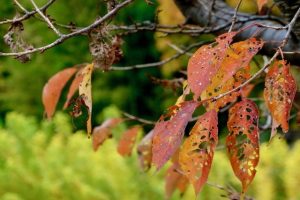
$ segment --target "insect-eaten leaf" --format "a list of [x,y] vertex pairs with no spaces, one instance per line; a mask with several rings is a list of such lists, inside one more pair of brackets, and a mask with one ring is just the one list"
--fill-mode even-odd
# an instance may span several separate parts
[[214,109],[203,114],[198,120],[192,129],[189,137],[185,141],[180,151],[179,156],[179,161],[181,168],[183,172],[188,178],[191,184],[193,184],[196,195],[198,194],[203,186],[207,181],[213,158],[216,145],[218,141],[218,124],[217,113]]
[[91,117],[92,113],[92,88],[91,79],[94,66],[93,64],[87,64],[82,70],[82,80],[80,84],[79,85],[79,94],[83,99],[84,102],[88,109],[88,118],[86,124],[87,122],[87,130],[88,136],[90,136],[92,131]]
[[[243,83],[250,78],[250,66],[249,64],[251,60],[263,46],[263,42],[254,38],[251,38],[244,41],[239,42],[235,43],[228,48],[226,52],[226,56],[223,61],[220,68],[216,74],[212,79],[211,84],[203,91],[201,95],[201,99],[206,99],[217,96],[233,89],[239,86]],[[218,109],[224,106],[228,103],[236,101],[237,97],[242,93],[238,91],[229,94],[213,102],[208,102],[206,106],[208,110],[213,109],[219,110]]]
[[117,150],[120,155],[125,156],[130,156],[132,152],[132,150],[136,141],[137,136],[139,131],[141,128],[141,127],[137,125],[132,127],[131,128],[124,132],[118,144],[118,146]]
[[288,120],[289,122],[290,111],[292,107],[292,104],[296,94],[296,82],[292,75],[290,74],[289,69],[290,66],[283,60],[275,61],[270,68],[266,76],[265,82],[264,97],[265,101],[273,119],[272,125],[272,129],[271,138],[275,136],[276,130],[280,125],[285,134],[289,128]]
[[110,118],[112,119],[108,119],[101,124],[101,125],[96,127],[93,129],[92,138],[92,142],[94,151],[97,151],[100,145],[101,146],[104,142],[105,140],[112,137],[112,129],[117,126],[117,125],[123,121],[121,118]]
[[48,119],[52,117],[54,113],[60,96],[63,89],[66,84],[75,73],[77,72],[78,68],[74,67],[70,68],[68,68],[61,71],[56,74],[50,78],[46,84],[43,89],[42,95],[42,99],[46,114],[46,115]]
[[216,38],[216,43],[208,45],[204,45],[197,50],[190,59],[188,65],[187,71],[188,75],[188,84],[190,88],[194,94],[194,100],[198,99],[204,89],[210,84],[211,84],[211,80],[217,72],[220,67],[223,60],[226,57],[226,53],[230,43],[231,43],[233,38],[236,34],[236,32],[229,32],[231,33],[226,33]]
[[188,181],[187,177],[180,173],[179,170],[180,168],[178,163],[172,163],[174,164],[170,166],[166,173],[165,180],[165,191],[166,199],[170,199],[177,188],[179,190],[182,195],[186,190],[189,182]]
[[152,155],[152,148],[153,134],[153,130],[151,130],[141,141],[138,145],[137,149],[139,161],[141,167],[143,171],[147,171],[151,167]]
[[254,102],[244,99],[242,101],[235,104],[229,111],[229,119],[227,124],[229,132],[229,134],[226,139],[226,144],[227,150],[230,160],[231,165],[235,174],[242,183],[242,192],[245,193],[249,185],[252,181],[255,176],[256,172],[256,167],[258,163],[259,159],[259,139],[258,116],[258,109]]
[[[198,102],[192,101],[186,101],[180,104],[170,107],[168,111],[165,115],[161,116],[160,120],[157,122],[154,128],[154,132],[152,148],[152,162],[156,167],[158,171],[168,160],[169,160],[179,147],[181,143],[184,133],[184,131],[188,123],[191,118],[194,111],[198,105]],[[165,121],[166,118],[170,118],[169,120]]]

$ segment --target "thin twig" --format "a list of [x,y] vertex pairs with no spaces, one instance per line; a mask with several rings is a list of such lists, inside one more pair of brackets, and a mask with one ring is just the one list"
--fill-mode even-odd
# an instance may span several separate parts
[[86,27],[78,30],[74,32],[67,34],[63,35],[57,39],[53,42],[47,45],[41,47],[28,50],[21,52],[4,53],[0,52],[0,56],[20,56],[37,52],[43,52],[48,49],[53,47],[75,36],[85,33],[98,26],[104,22],[110,19],[116,13],[122,8],[134,1],[135,0],[127,0],[117,5],[116,7],[101,18],[94,21],[93,23]]
[[135,116],[130,114],[126,112],[123,112],[123,115],[132,120],[138,121],[145,124],[153,125],[157,122],[148,120]]
[[52,30],[60,37],[63,35],[59,32],[59,31],[51,22],[48,17],[46,17],[43,13],[38,7],[34,1],[35,0],[30,0],[30,1],[39,15],[42,17]]
[[14,3],[25,13],[29,12],[17,1],[19,0],[14,0]]
[[233,28],[235,23],[236,23],[237,19],[237,14],[240,6],[242,2],[242,0],[239,0],[239,2],[235,9],[235,12],[233,17],[232,18],[232,23],[228,31],[229,32],[231,32]]

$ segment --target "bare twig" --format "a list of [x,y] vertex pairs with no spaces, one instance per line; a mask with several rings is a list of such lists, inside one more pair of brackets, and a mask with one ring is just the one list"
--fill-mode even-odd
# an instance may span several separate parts
[[75,36],[85,33],[98,26],[104,22],[108,20],[122,8],[134,1],[135,0],[127,0],[119,4],[113,9],[101,18],[94,21],[93,23],[86,27],[78,30],[74,32],[68,34],[62,35],[57,39],[53,42],[47,45],[37,48],[36,48],[21,52],[4,53],[0,52],[0,56],[20,56],[37,52],[43,52],[48,49],[53,47]]
[[132,120],[138,121],[144,124],[145,124],[153,125],[157,122],[148,120],[135,116],[130,114],[126,112],[123,112],[123,115]]
[[239,1],[235,9],[235,12],[232,18],[232,22],[230,27],[228,31],[229,32],[231,32],[233,28],[235,23],[236,23],[237,19],[237,14],[240,6],[242,2],[242,0],[239,0]]
[[39,15],[42,17],[52,30],[60,37],[63,35],[59,32],[58,28],[57,30],[56,28],[49,19],[49,18],[44,15],[43,13],[38,7],[34,1],[35,0],[30,0],[30,1]]

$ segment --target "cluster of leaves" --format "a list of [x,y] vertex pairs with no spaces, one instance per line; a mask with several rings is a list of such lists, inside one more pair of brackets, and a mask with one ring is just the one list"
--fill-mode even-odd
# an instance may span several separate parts
[[[151,132],[145,136],[137,147],[141,165],[145,171],[153,165],[159,171],[171,158],[173,165],[167,170],[166,181],[166,193],[169,198],[177,187],[183,193],[189,181],[193,186],[197,195],[207,181],[213,160],[215,150],[218,143],[218,111],[229,104],[233,105],[229,110],[229,119],[227,123],[229,133],[226,139],[226,147],[233,171],[242,184],[242,193],[246,192],[255,175],[259,159],[259,129],[258,125],[259,113],[256,103],[246,98],[252,87],[244,84],[250,77],[250,62],[262,47],[265,42],[252,38],[231,44],[237,32],[230,32],[219,36],[214,43],[200,47],[189,60],[187,71],[187,85],[184,89],[183,95],[179,98],[175,105],[170,107],[166,113],[162,115]],[[91,77],[94,67],[93,63],[84,66],[68,68],[53,76],[46,85],[43,92],[43,101],[48,119],[53,115],[58,99],[65,84],[77,72],[70,87],[65,106],[69,105],[72,97],[77,89],[79,89],[79,96],[75,101],[72,113],[74,117],[81,115],[82,106],[88,110],[87,131],[89,135],[93,132],[92,136],[94,151],[107,139],[112,136],[111,129],[126,120],[117,118],[109,119],[92,131],[91,118],[92,103],[91,92]],[[275,134],[276,128],[280,126],[284,132],[288,132],[288,122],[290,111],[296,92],[296,83],[289,71],[289,66],[283,59],[272,63],[266,76],[264,96],[268,108],[273,118],[272,138]],[[124,132],[119,142],[118,151],[122,156],[130,156],[141,126],[135,125]],[[198,107],[204,107],[207,112],[200,116],[196,116],[196,122],[188,137],[181,146],[187,124],[192,121],[193,114]]]

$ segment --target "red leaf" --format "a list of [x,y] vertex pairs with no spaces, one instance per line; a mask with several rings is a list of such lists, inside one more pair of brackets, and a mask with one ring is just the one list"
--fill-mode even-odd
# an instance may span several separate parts
[[166,173],[165,181],[165,185],[166,199],[170,199],[175,190],[178,189],[181,193],[182,194],[186,191],[188,184],[188,179],[178,171],[179,168],[178,163],[175,163],[171,166],[170,166]]
[[68,81],[74,74],[78,69],[79,68],[71,67],[73,68],[68,68],[61,71],[56,74],[50,78],[46,84],[43,89],[42,98],[43,103],[47,117],[47,118],[51,118],[53,115],[55,111],[57,103],[61,94],[61,92],[64,87]]
[[217,44],[204,45],[198,49],[190,59],[189,61],[187,70],[188,74],[188,82],[189,86],[194,94],[194,99],[198,99],[203,90],[211,83],[211,80],[217,72],[220,67],[223,60],[225,58],[227,49],[232,41],[232,39],[236,34],[236,32],[229,32],[231,33],[226,33],[220,36],[216,39]]
[[119,142],[118,147],[117,149],[120,155],[125,156],[130,156],[134,145],[136,140],[137,135],[141,127],[139,126],[134,126],[124,132]]
[[252,181],[256,173],[256,167],[258,163],[259,159],[259,139],[258,116],[258,111],[257,107],[254,102],[244,99],[240,102],[235,104],[229,111],[229,119],[227,124],[229,132],[229,134],[226,139],[226,143],[227,149],[232,167],[235,174],[239,179],[242,183],[243,193],[245,193],[249,185]]
[[71,84],[67,95],[67,99],[64,105],[63,109],[65,109],[69,106],[71,99],[74,95],[77,90],[78,90],[79,86],[82,81],[83,77],[81,70],[79,70],[76,75]]
[[215,110],[211,110],[200,117],[194,126],[190,133],[190,135],[185,141],[183,145],[179,154],[179,162],[182,170],[184,174],[188,177],[189,181],[193,184],[196,194],[198,194],[203,186],[206,182],[208,178],[209,171],[210,171],[215,149],[218,141],[218,126],[217,113]]
[[[249,64],[254,55],[262,48],[264,42],[259,41],[254,38],[251,38],[244,41],[239,42],[235,43],[228,48],[226,52],[226,57],[224,58],[220,68],[216,74],[212,79],[211,83],[201,95],[201,99],[207,99],[221,94],[231,90],[239,86],[247,80],[250,76],[250,68]],[[228,103],[236,101],[237,97],[240,96],[240,92],[238,91],[230,94],[220,99],[215,102],[208,102],[208,109],[218,109],[224,106]]]
[[113,128],[117,126],[123,120],[120,118],[111,118],[113,119],[108,119],[101,124],[101,125],[94,128],[93,130],[92,137],[93,147],[94,151],[97,151],[100,145],[102,145],[105,140],[112,137],[112,132],[111,132]]
[[270,67],[268,72],[266,76],[265,83],[264,98],[268,108],[270,110],[273,120],[271,138],[276,134],[276,128],[280,125],[282,129],[286,134],[289,128],[288,119],[289,121],[290,112],[294,98],[296,94],[296,83],[294,78],[289,72],[289,65],[287,65],[285,61],[281,60],[282,61],[277,61]]
[[[191,118],[194,111],[198,105],[198,103],[194,101],[187,101],[180,104],[171,107],[166,115],[161,116],[160,120],[156,124],[153,131],[154,131],[152,150],[153,157],[152,158],[152,163],[156,166],[158,170],[169,160],[176,151],[180,145],[183,137],[185,128],[188,122]],[[169,117],[169,120],[165,121],[163,120]]]
[[149,169],[151,167],[152,155],[152,148],[153,134],[153,130],[152,130],[142,139],[137,148],[139,160],[141,168],[145,171]]

